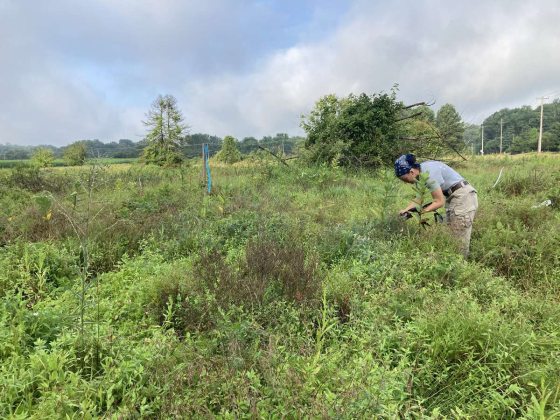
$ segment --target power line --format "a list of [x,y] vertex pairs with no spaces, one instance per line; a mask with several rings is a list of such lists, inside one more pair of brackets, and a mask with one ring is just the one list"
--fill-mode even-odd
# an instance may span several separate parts
[[[547,93],[546,96],[553,97],[558,96],[560,95],[560,91],[555,91],[557,92]],[[537,99],[539,99],[538,97]]]

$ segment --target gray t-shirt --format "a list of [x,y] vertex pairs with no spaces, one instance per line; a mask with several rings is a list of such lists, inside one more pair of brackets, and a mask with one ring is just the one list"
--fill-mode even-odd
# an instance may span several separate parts
[[429,172],[429,179],[427,184],[431,192],[432,192],[440,188],[444,191],[448,189],[453,185],[460,181],[464,180],[464,178],[446,164],[438,161],[427,161],[420,164],[422,173]]

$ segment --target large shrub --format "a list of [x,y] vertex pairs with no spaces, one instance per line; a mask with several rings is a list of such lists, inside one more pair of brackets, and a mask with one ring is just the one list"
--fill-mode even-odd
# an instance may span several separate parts
[[241,154],[238,149],[235,138],[231,136],[226,136],[223,141],[221,150],[217,153],[216,158],[219,161],[230,164],[235,163],[241,160]]
[[48,167],[53,165],[54,159],[54,154],[52,150],[48,148],[44,147],[40,147],[36,149],[31,158],[34,165],[40,167]]
[[87,146],[85,141],[78,141],[71,144],[64,149],[64,158],[66,162],[69,166],[76,166],[83,165],[86,159],[87,151]]
[[[405,152],[412,151],[419,155],[435,156],[434,152],[440,152],[443,141],[437,136],[433,136],[436,129],[426,116],[426,108],[423,103],[407,106],[397,100],[395,87],[391,92],[368,95],[364,93],[357,95],[351,94],[345,98],[340,98],[333,94],[324,97],[317,101],[314,108],[307,116],[303,115],[301,124],[307,135],[304,157],[312,163],[326,163],[347,166],[370,167],[379,167],[385,164],[391,164],[395,157]],[[422,105],[421,109],[416,107]]]

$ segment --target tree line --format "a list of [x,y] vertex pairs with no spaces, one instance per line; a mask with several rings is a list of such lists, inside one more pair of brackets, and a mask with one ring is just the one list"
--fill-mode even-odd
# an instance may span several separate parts
[[[158,96],[151,106],[143,122],[147,129],[146,137],[137,142],[127,139],[105,143],[99,140],[80,140],[66,146],[58,147],[50,145],[38,146],[0,145],[0,160],[22,160],[34,157],[45,164],[57,158],[64,158],[71,164],[79,164],[88,157],[119,158],[140,158],[147,162],[162,165],[173,165],[185,158],[200,156],[202,144],[208,144],[211,156],[218,153],[228,138],[241,154],[249,154],[263,148],[285,155],[294,154],[298,144],[304,145],[303,156],[313,162],[327,162],[345,165],[376,166],[391,161],[396,154],[412,150],[421,156],[432,157],[443,154],[456,153],[460,155],[481,152],[484,136],[484,153],[497,153],[501,150],[507,153],[522,153],[536,150],[540,123],[540,107],[523,106],[518,108],[500,110],[487,117],[481,125],[465,123],[452,104],[445,104],[435,111],[433,105],[424,103],[407,105],[397,99],[397,86],[388,93],[349,95],[345,97],[327,95],[319,99],[308,115],[303,115],[301,125],[307,136],[289,136],[286,132],[260,138],[248,137],[239,140],[230,136],[222,137],[201,133],[190,134],[175,98],[170,95]],[[542,151],[560,152],[560,99],[555,99],[552,103],[543,105]]]
[[[510,109],[505,108],[494,113],[483,121],[482,127],[478,126],[470,127],[470,133],[466,139],[468,145],[474,146],[475,152],[479,152],[481,148],[482,130],[484,134],[484,153],[498,153],[500,149],[500,135],[502,139],[502,151],[509,153],[520,153],[536,151],[540,128],[540,106],[533,108],[529,106],[523,106],[518,108]],[[551,103],[543,105],[543,118],[542,151],[560,152],[560,99],[556,99]]]
[[[127,139],[121,139],[117,142],[114,141],[105,143],[97,139],[91,140],[78,140],[85,145],[88,155],[115,158],[138,158],[145,145],[143,142],[137,142]],[[53,158],[63,158],[65,153],[70,147],[70,145],[58,147],[53,145],[25,146],[9,144],[0,144],[0,159],[5,160],[15,160],[30,159],[38,149],[46,149],[52,152]],[[72,144],[78,143],[74,141]]]
[[[50,145],[32,146],[26,146],[7,144],[0,144],[0,160],[25,160],[30,159],[37,153],[42,153],[46,150],[50,151],[53,159],[64,159],[66,151],[74,149],[77,143],[85,145],[85,157],[120,158],[140,158],[147,144],[146,140],[134,141],[127,139],[122,139],[117,142],[103,142],[95,138],[94,140],[81,140],[72,143],[73,147],[69,145],[59,147]],[[275,151],[282,151],[287,155],[293,154],[297,143],[303,142],[303,137],[289,135],[285,133],[278,133],[272,136],[263,136],[262,138],[248,137],[236,141],[237,149],[243,154],[249,154],[258,150],[260,146]],[[209,144],[210,153],[214,156],[222,147],[224,138],[218,136],[202,133],[186,134],[186,141],[180,148],[182,154],[187,158],[193,158],[201,155],[201,147],[204,143]]]

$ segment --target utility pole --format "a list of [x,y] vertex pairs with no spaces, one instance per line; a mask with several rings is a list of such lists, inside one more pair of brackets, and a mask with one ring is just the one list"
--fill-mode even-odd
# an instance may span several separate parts
[[541,153],[542,138],[543,124],[543,104],[545,99],[548,99],[548,97],[543,97],[536,98],[541,100],[540,122],[540,130],[539,134],[537,152],[540,153]]
[[480,150],[481,155],[484,155],[484,127],[485,126],[481,125],[481,152]]
[[502,154],[502,150],[503,134],[503,120],[501,117],[500,122],[500,154]]

